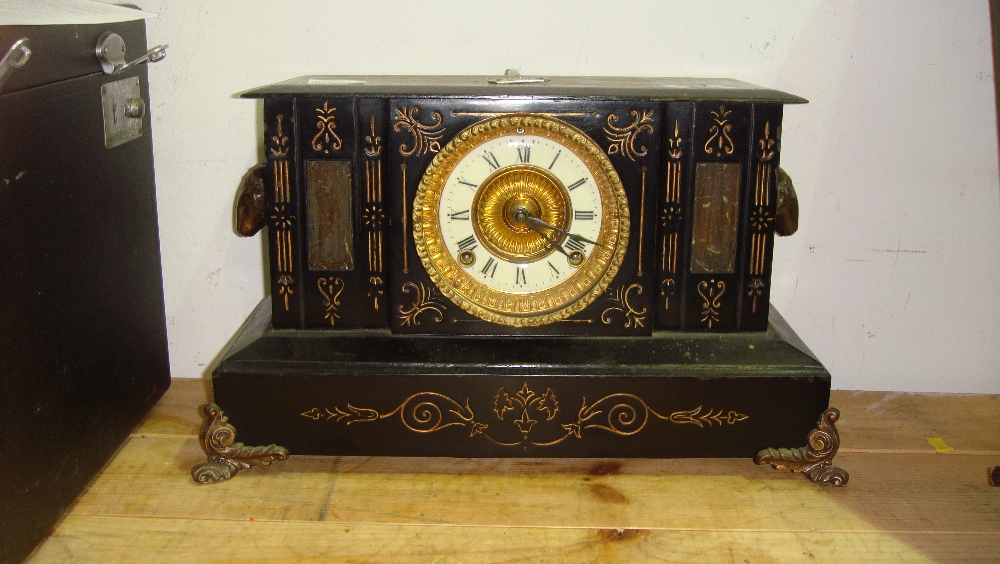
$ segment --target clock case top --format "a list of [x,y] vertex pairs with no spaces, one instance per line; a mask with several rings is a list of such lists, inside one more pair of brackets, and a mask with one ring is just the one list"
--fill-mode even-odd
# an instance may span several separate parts
[[[243,98],[264,98],[266,164],[265,175],[274,328],[303,329],[389,328],[398,334],[649,335],[653,329],[721,332],[766,330],[775,204],[775,176],[783,104],[805,102],[803,98],[733,80],[600,77],[557,77],[535,84],[491,84],[488,77],[448,76],[308,76],[242,93]],[[423,170],[455,134],[481,120],[512,111],[548,114],[578,127],[605,149],[625,187],[631,212],[631,237],[625,260],[605,295],[566,321],[537,327],[515,328],[488,323],[468,314],[439,293],[417,258],[412,239],[412,204]],[[699,193],[694,180],[705,160],[713,167],[733,166],[738,205],[733,209],[735,237],[730,237],[731,255],[727,267],[692,272],[693,215]]]

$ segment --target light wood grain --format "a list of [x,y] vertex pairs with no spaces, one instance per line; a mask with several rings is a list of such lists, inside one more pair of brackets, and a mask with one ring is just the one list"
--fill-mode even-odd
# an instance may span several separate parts
[[1000,535],[853,533],[653,530],[511,527],[461,527],[424,524],[403,526],[383,525],[249,521],[208,521],[157,518],[95,517],[71,515],[35,556],[34,562],[480,562],[753,562],[922,562],[958,560],[993,562],[1000,551]]
[[[812,561],[996,561],[1000,552],[1000,489],[986,485],[986,468],[1000,463],[1000,433],[994,433],[997,396],[944,396],[915,394],[835,393],[843,413],[840,428],[845,448],[834,461],[852,474],[847,488],[822,488],[799,476],[737,459],[665,460],[377,458],[361,457],[300,457],[239,473],[233,480],[215,485],[194,484],[189,469],[206,458],[196,437],[202,424],[200,408],[210,392],[201,381],[175,381],[170,391],[79,500],[33,558],[32,562],[236,561],[301,562],[428,562],[732,561],[737,562]],[[957,450],[937,455],[925,437],[938,435]]]

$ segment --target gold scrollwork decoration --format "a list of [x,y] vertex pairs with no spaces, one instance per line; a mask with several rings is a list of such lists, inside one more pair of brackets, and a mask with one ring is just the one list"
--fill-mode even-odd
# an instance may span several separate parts
[[720,319],[720,314],[721,304],[720,300],[726,289],[724,281],[717,281],[713,279],[708,281],[700,281],[697,286],[697,292],[703,298],[702,322],[707,324],[707,328],[711,329],[713,323],[717,323]]
[[400,304],[399,309],[402,326],[416,325],[420,326],[421,322],[418,318],[423,313],[431,312],[433,322],[438,323],[443,322],[446,306],[440,301],[435,299],[434,291],[421,282],[406,281],[402,286],[402,292],[408,294],[413,293],[414,302],[408,309]]
[[322,108],[316,108],[317,118],[317,125],[318,131],[312,140],[312,148],[316,151],[321,151],[326,154],[341,149],[342,145],[342,141],[336,133],[336,128],[335,115],[336,107],[331,108],[325,100]]
[[645,156],[647,152],[647,147],[641,144],[637,150],[635,145],[637,136],[644,132],[652,134],[654,130],[652,124],[652,110],[643,110],[640,115],[640,111],[630,109],[630,114],[634,119],[632,123],[622,127],[617,126],[613,123],[619,120],[618,116],[613,113],[608,115],[607,124],[604,131],[610,144],[607,151],[608,155],[619,154],[627,157],[634,162],[637,157]]
[[197,483],[214,483],[228,480],[238,472],[252,467],[269,465],[274,461],[287,460],[288,452],[285,448],[273,445],[251,447],[235,442],[236,432],[235,428],[229,424],[227,418],[217,404],[209,404],[204,407],[207,420],[201,436],[204,450],[208,456],[207,461],[192,468],[192,476]]
[[[357,407],[348,402],[346,408],[336,407],[332,409],[315,407],[299,414],[303,417],[315,421],[331,421],[337,424],[369,423],[398,416],[404,428],[416,433],[430,433],[451,427],[465,427],[469,438],[480,436],[497,445],[505,447],[552,446],[571,438],[582,439],[586,429],[597,429],[623,437],[637,434],[645,428],[651,418],[677,424],[693,424],[701,428],[726,424],[733,425],[750,417],[733,410],[714,410],[702,411],[702,407],[663,415],[654,410],[639,396],[628,393],[609,394],[590,404],[583,398],[575,420],[567,423],[549,422],[555,420],[560,411],[559,402],[554,391],[548,386],[542,394],[531,390],[526,380],[517,392],[511,393],[502,385],[493,398],[493,414],[504,424],[513,424],[521,436],[519,441],[503,441],[492,434],[490,424],[477,419],[467,397],[464,404],[442,393],[425,391],[409,396],[393,409],[384,413],[372,408]],[[540,434],[549,436],[540,440],[533,438]],[[508,413],[520,415],[508,420]],[[546,427],[546,431],[539,431],[539,427]]]
[[397,133],[407,129],[414,137],[412,145],[404,143],[399,146],[400,153],[404,156],[424,155],[429,152],[438,153],[441,149],[440,140],[444,134],[445,128],[442,124],[443,118],[440,112],[434,111],[432,115],[433,123],[423,123],[418,119],[419,107],[413,107],[395,108],[395,119],[394,128]]
[[829,486],[845,486],[849,479],[849,474],[831,463],[840,446],[839,434],[834,425],[841,415],[838,409],[830,407],[821,415],[816,427],[807,437],[807,446],[796,448],[768,448],[760,450],[754,457],[754,462],[759,465],[770,464],[773,469],[803,474],[812,482]]
[[324,318],[328,320],[331,326],[336,325],[336,320],[340,317],[337,310],[341,303],[339,298],[345,288],[345,283],[342,278],[329,276],[317,279],[317,287],[323,297],[323,303],[326,310]]
[[713,115],[714,124],[710,127],[709,131],[711,135],[704,145],[704,149],[707,154],[720,156],[733,154],[734,149],[734,144],[729,134],[732,129],[732,125],[729,121],[728,117],[732,112],[732,110],[726,110],[724,105],[720,105],[720,109],[709,112]]
[[630,293],[635,289],[637,294],[642,294],[642,288],[638,283],[634,283],[627,287],[623,287],[610,291],[610,300],[616,305],[606,308],[601,315],[602,324],[609,325],[613,322],[612,313],[617,311],[624,314],[624,328],[635,328],[644,327],[645,315],[647,309],[637,310],[632,307],[629,302]]

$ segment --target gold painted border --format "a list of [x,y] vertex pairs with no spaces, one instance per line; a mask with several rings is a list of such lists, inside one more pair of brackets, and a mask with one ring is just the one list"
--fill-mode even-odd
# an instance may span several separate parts
[[[445,296],[466,311],[486,321],[516,327],[542,325],[562,320],[584,309],[604,292],[622,264],[628,245],[630,219],[627,196],[617,172],[601,148],[582,131],[565,122],[539,114],[511,114],[477,122],[459,133],[434,158],[421,179],[413,204],[413,236],[416,250],[429,277]],[[596,248],[574,275],[556,286],[540,292],[513,295],[490,288],[467,275],[447,251],[442,240],[438,212],[443,187],[458,161],[483,143],[503,136],[516,134],[535,135],[556,141],[573,151],[584,163],[594,176],[605,212],[602,222],[600,239],[613,250]]]

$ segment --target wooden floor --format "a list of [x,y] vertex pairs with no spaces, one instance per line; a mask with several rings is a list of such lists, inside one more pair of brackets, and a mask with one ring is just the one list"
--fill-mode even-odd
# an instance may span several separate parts
[[226,483],[202,486],[192,481],[189,469],[205,459],[197,435],[202,424],[200,406],[210,399],[207,381],[175,380],[170,391],[73,507],[29,562],[597,562],[626,561],[734,562],[975,561],[1000,562],[1000,488],[987,485],[987,468],[1000,464],[1000,396],[973,396],[835,392],[831,403],[843,411],[839,427],[843,447],[834,462],[851,473],[845,488],[823,488],[797,475],[757,466],[749,460],[541,460],[399,459],[351,457],[299,457],[242,473]]

